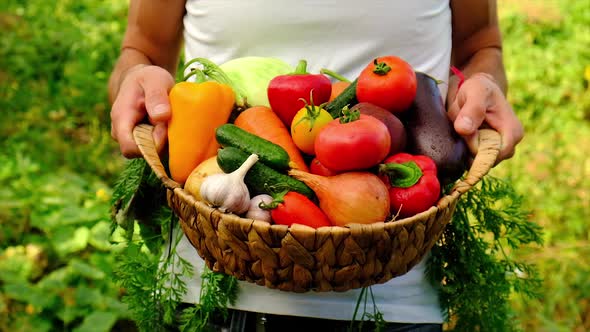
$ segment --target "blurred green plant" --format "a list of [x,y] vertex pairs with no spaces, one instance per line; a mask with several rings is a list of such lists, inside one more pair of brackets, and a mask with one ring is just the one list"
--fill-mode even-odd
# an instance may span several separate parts
[[[81,1],[65,0],[49,3],[45,1],[36,0],[32,1],[3,1],[1,5],[0,25],[2,29],[2,38],[0,42],[0,108],[8,118],[0,123],[0,142],[8,148],[16,148],[24,154],[33,156],[45,167],[58,167],[65,164],[75,173],[98,175],[105,179],[112,179],[112,175],[120,170],[121,162],[110,136],[106,82],[119,51],[119,46],[124,30],[127,5],[126,1]],[[2,153],[15,153],[10,149],[3,148]]]
[[4,184],[0,189],[0,221],[2,225],[0,259],[0,331],[50,331],[56,329],[83,331],[110,331],[117,321],[128,319],[127,308],[119,300],[122,290],[112,282],[115,247],[111,244],[110,231],[109,206],[110,188],[100,180],[81,176],[70,171],[63,170],[44,174],[42,165],[18,153],[16,159],[0,155],[0,182]]
[[4,117],[0,125],[0,242],[0,331],[104,331],[134,329],[127,308],[120,300],[123,290],[111,280],[117,247],[111,243],[109,214],[112,176],[119,171],[123,161],[109,135],[108,106],[106,91],[106,81],[118,52],[118,47],[123,31],[127,2],[69,1],[3,1],[0,5],[0,108]]
[[544,281],[540,299],[533,300],[516,297],[511,300],[518,314],[522,327],[528,331],[581,331],[590,329],[590,264],[588,258],[590,254],[590,164],[590,53],[590,13],[588,1],[561,0],[530,2],[505,1],[501,13],[506,68],[510,84],[509,97],[526,130],[526,135],[514,158],[496,168],[492,174],[511,180],[517,191],[524,194],[524,204],[531,212],[530,219],[543,227],[545,247],[541,250],[524,250],[513,254],[528,262],[535,262]]

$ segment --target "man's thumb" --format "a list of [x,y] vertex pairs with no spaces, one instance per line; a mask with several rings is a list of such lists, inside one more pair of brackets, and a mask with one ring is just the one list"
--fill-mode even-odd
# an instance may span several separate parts
[[162,73],[156,72],[152,72],[149,78],[142,81],[142,86],[144,93],[146,111],[147,111],[151,124],[162,123],[168,121],[171,115],[171,110],[168,95],[168,91],[174,86],[174,81],[167,71]]

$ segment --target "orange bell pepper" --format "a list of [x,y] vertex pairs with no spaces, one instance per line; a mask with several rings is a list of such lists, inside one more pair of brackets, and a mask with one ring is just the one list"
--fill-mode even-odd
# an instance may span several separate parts
[[219,146],[215,138],[215,131],[218,127],[227,122],[235,104],[235,93],[229,85],[211,81],[199,82],[182,82],[176,83],[169,93],[169,99],[171,107],[171,118],[168,125],[169,165],[171,176],[178,183],[183,184],[193,169],[203,161],[215,155]]

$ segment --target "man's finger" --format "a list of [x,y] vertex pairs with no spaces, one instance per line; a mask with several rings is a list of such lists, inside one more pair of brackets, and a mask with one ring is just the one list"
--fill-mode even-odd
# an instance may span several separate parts
[[458,115],[460,110],[460,107],[457,100],[456,100],[451,104],[450,104],[447,110],[447,115],[453,124]]
[[140,122],[142,118],[141,114],[137,112],[124,112],[119,119],[119,121],[117,122],[115,130],[117,134],[117,140],[120,146],[121,153],[127,158],[132,158],[139,157],[141,154],[135,142],[132,132],[136,124]]
[[494,112],[491,112],[486,120],[490,127],[496,130],[501,136],[502,142],[497,162],[498,163],[503,160],[511,158],[515,152],[515,147],[522,139],[524,135],[523,127],[517,117],[508,104],[503,107],[503,112],[498,111]]
[[454,121],[454,127],[457,133],[463,136],[472,135],[481,125],[485,119],[487,108],[486,100],[478,93],[473,93],[465,98],[465,101],[462,106],[459,100],[459,104],[461,107]]
[[511,158],[515,153],[515,149],[517,144],[522,140],[524,133],[521,126],[517,124],[510,124],[505,127],[500,129],[502,141],[501,147],[498,158],[498,162],[507,159]]
[[154,126],[154,129],[152,134],[158,153],[161,153],[167,141],[167,125],[164,123],[159,123]]
[[477,154],[479,147],[479,133],[480,132],[476,131],[472,134],[467,136],[463,136],[463,138],[471,154],[471,155],[475,156]]
[[168,92],[174,84],[174,80],[168,72],[161,68],[150,68],[150,72],[145,75],[139,82],[144,92],[145,99],[144,100],[149,119],[152,124],[163,123],[168,121],[171,114],[168,96]]
[[131,87],[127,89],[122,89],[117,99],[113,105],[111,112],[111,133],[113,137],[119,144],[121,152],[126,158],[140,157],[140,152],[133,138],[132,131],[136,124],[140,122],[146,113],[142,110],[142,106],[138,104],[140,99],[137,96],[141,94],[141,92]]

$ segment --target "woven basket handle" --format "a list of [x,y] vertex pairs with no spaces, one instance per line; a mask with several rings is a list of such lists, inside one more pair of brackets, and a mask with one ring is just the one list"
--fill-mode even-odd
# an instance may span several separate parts
[[[501,138],[499,133],[492,129],[479,129],[479,143],[478,152],[467,175],[464,180],[460,181],[454,186],[453,190],[461,194],[467,191],[484,177],[495,164],[501,145]],[[168,188],[172,189],[181,187],[180,184],[169,178],[162,163],[158,154],[152,134],[153,126],[148,124],[140,124],[134,128],[133,133],[134,139],[146,161],[154,171],[156,175],[163,183]]]
[[479,129],[479,140],[478,151],[468,172],[464,179],[460,181],[454,186],[452,191],[462,194],[466,192],[484,177],[492,168],[495,164],[501,147],[501,136],[496,130],[490,129]]
[[158,154],[152,134],[154,127],[148,124],[139,124],[134,128],[133,133],[134,139],[139,149],[147,163],[148,163],[156,175],[168,189],[173,189],[181,187],[181,185],[175,181],[169,178]]

